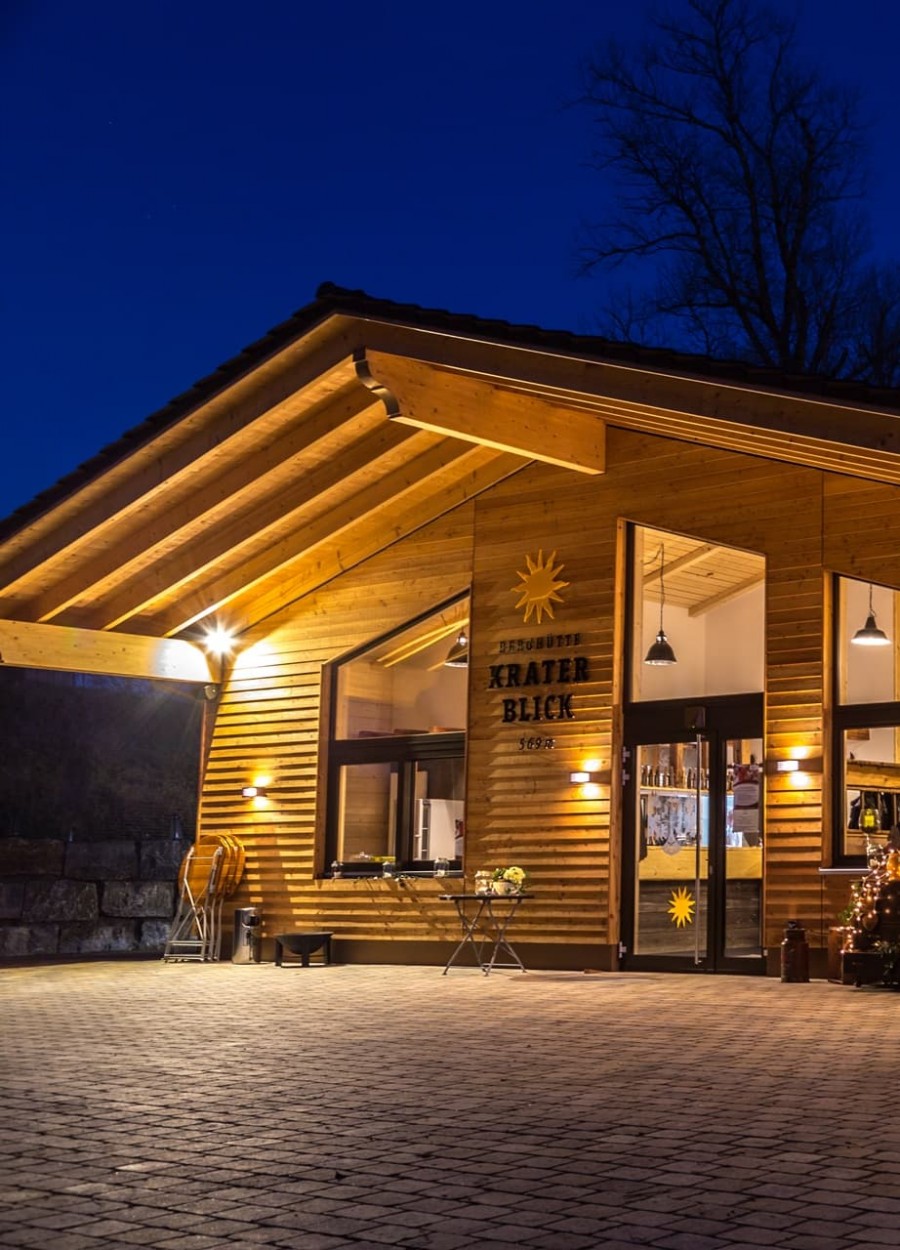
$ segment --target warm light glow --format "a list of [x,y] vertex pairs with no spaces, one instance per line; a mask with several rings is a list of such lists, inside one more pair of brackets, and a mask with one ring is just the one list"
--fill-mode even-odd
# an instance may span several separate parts
[[216,625],[208,630],[204,639],[204,645],[211,654],[222,656],[230,653],[234,647],[235,636],[232,632],[222,626]]
[[570,772],[569,779],[571,785],[581,786],[581,796],[587,798],[598,798],[601,793],[600,784],[603,780],[600,769],[600,761],[596,759],[591,759],[586,761],[581,769]]
[[795,772],[799,770],[800,765],[798,759],[783,759],[776,762],[776,771],[783,773]]
[[241,794],[243,798],[252,798],[265,797],[266,791],[264,787],[253,785],[242,787]]

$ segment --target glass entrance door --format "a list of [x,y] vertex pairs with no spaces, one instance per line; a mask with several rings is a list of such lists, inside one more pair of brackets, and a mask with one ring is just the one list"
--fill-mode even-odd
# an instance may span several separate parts
[[[657,707],[649,718],[642,712],[630,734],[623,863],[623,966],[712,971],[762,972],[762,743],[752,701],[740,699],[733,704],[701,709],[678,706]],[[704,723],[691,733],[682,727],[692,716]]]
[[637,795],[633,930],[630,947],[634,955],[706,959],[707,939],[705,919],[708,909],[709,837],[709,761],[708,742],[664,742],[636,746]]

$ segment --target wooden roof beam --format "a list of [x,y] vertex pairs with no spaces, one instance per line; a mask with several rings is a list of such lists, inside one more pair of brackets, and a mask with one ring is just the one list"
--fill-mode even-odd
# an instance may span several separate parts
[[382,398],[393,420],[454,438],[589,474],[599,474],[605,471],[605,423],[591,413],[557,406],[533,395],[517,392],[467,375],[372,350],[356,356],[360,379]]
[[245,378],[143,444],[107,468],[45,514],[30,522],[3,542],[4,557],[0,561],[0,585],[9,592],[19,579],[48,562],[62,559],[84,542],[92,546],[108,532],[119,534],[124,519],[135,509],[143,509],[160,498],[163,508],[175,482],[199,478],[206,457],[219,458],[225,445],[254,437],[252,427],[265,418],[277,420],[281,411],[294,413],[358,383],[352,362],[342,342],[343,357],[335,361],[336,344],[329,344],[289,370],[268,376],[275,366],[261,367],[253,377]]
[[[260,503],[203,534],[132,577],[109,596],[95,603],[87,622],[82,618],[78,623],[106,629],[119,627],[134,616],[149,617],[168,606],[180,590],[192,599],[199,593],[205,604],[208,600],[201,588],[209,582],[216,583],[219,576],[235,577],[241,586],[248,584],[254,564],[261,559],[266,564],[265,552],[296,550],[306,543],[297,539],[296,527],[290,524],[291,515],[302,511],[355,474],[372,469],[379,459],[417,437],[416,432],[381,424],[374,432],[350,445],[328,463],[294,481],[290,487],[264,497]],[[272,531],[266,544],[266,530]]]
[[486,448],[473,448],[444,440],[390,476],[357,493],[312,526],[303,527],[301,543],[293,533],[274,548],[196,590],[180,604],[139,623],[142,628],[162,634],[179,633],[211,615],[229,620],[241,632],[313,591],[521,469],[521,461]]
[[663,575],[667,577],[692,566],[700,562],[716,550],[714,545],[709,544],[700,546],[669,562],[661,570],[658,564],[649,572],[644,575],[642,584],[646,587],[660,580]]
[[113,634],[62,626],[37,624],[30,622],[0,620],[0,664],[39,669],[96,674],[110,676],[211,683],[216,681],[207,656],[199,646],[184,640],[156,638],[125,634]]
[[275,439],[230,466],[195,491],[173,499],[164,511],[150,518],[136,517],[126,538],[108,546],[40,594],[15,606],[17,618],[49,622],[89,595],[97,599],[135,575],[141,577],[152,559],[154,548],[161,547],[160,558],[167,559],[166,545],[183,530],[187,542],[198,528],[228,522],[250,502],[280,489],[284,482],[279,482],[306,451],[334,437],[339,427],[348,438],[360,425],[367,430],[372,423],[364,419],[376,412],[383,422],[381,406],[373,403],[371,395],[361,389],[350,392],[313,413]]

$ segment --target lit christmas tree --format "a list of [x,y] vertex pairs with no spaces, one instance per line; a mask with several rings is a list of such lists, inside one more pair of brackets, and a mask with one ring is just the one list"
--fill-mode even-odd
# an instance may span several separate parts
[[869,846],[868,870],[862,879],[852,887],[850,901],[845,913],[844,961],[854,971],[856,986],[874,978],[866,975],[875,959],[880,959],[881,982],[888,987],[900,989],[900,828],[894,826],[884,846]]

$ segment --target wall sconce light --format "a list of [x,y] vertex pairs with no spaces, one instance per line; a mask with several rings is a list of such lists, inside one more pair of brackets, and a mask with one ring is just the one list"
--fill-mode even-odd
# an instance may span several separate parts
[[580,770],[569,773],[569,780],[571,784],[576,785],[599,784],[602,780],[602,774],[598,771]]
[[203,640],[203,644],[209,653],[215,655],[223,657],[233,651],[235,640],[235,635],[223,626],[216,625],[209,628]]
[[459,668],[467,667],[469,662],[468,647],[468,638],[464,629],[461,629],[444,662],[444,666]]
[[659,628],[655,641],[650,647],[644,659],[645,664],[655,666],[667,666],[677,663],[676,656],[665,634],[663,620],[665,600],[664,577],[664,545],[660,544],[659,551],[660,609]]
[[786,758],[766,761],[766,772],[770,774],[782,775],[789,774],[814,774],[822,771],[822,760],[820,756],[803,757],[799,756],[793,756]]
[[873,605],[873,585],[869,583],[869,610],[864,626],[857,630],[851,640],[852,645],[869,646],[881,646],[890,645],[890,639],[877,625]]
[[246,798],[259,798],[266,797],[267,793],[267,787],[256,785],[249,785],[241,788],[241,797]]

